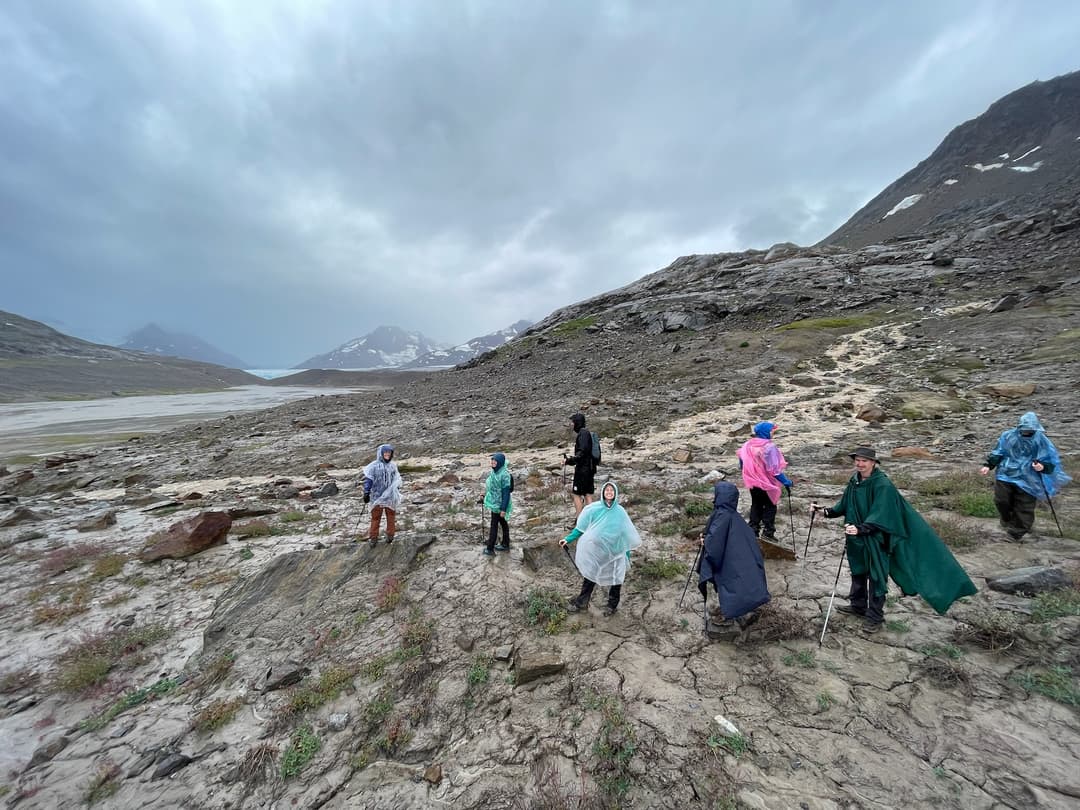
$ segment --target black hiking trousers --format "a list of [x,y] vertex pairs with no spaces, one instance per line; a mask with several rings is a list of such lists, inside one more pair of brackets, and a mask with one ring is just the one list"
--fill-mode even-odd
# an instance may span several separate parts
[[493,551],[497,541],[500,526],[502,530],[503,544],[509,548],[510,543],[509,528],[506,518],[496,511],[492,511],[488,540],[487,545],[488,550]]
[[[596,586],[595,582],[583,578],[583,583],[580,595],[574,601],[577,606],[582,609],[587,606],[591,598],[593,591]],[[621,592],[621,584],[617,584],[609,587],[608,591],[607,606],[613,610],[617,608],[620,600]]]
[[754,531],[755,535],[759,535],[759,526],[763,525],[765,536],[769,538],[775,537],[775,518],[777,511],[777,505],[772,502],[767,492],[761,488],[750,487],[751,505],[748,521],[750,528]]
[[1013,483],[995,479],[994,502],[1001,519],[1001,523],[1012,538],[1018,539],[1032,530],[1035,517],[1036,498]]
[[851,587],[849,594],[849,600],[851,607],[864,616],[868,622],[879,624],[884,621],[884,607],[886,600],[885,594],[879,597],[873,595],[872,584],[868,575],[857,576],[852,574]]

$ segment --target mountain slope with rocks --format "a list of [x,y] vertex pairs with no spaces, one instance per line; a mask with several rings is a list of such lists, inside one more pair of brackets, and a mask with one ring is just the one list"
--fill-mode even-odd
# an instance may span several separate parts
[[512,340],[533,324],[529,320],[520,320],[509,326],[489,334],[473,338],[462,344],[450,348],[431,351],[408,363],[403,367],[409,369],[433,369],[449,368],[469,361],[481,354],[495,349]]
[[[864,247],[825,246],[684,257],[631,285],[561,309],[508,343],[456,368],[360,395],[326,396],[0,471],[0,584],[3,588],[2,791],[12,807],[391,808],[872,808],[1073,808],[1080,799],[1080,500],[1075,482],[1039,512],[1028,542],[1013,543],[996,521],[990,481],[976,473],[1000,433],[1027,410],[1038,411],[1071,474],[1080,472],[1080,230],[1054,228],[1080,213],[1076,192],[1051,208],[1024,205],[1008,217],[992,205],[967,221]],[[852,470],[846,453],[859,444],[877,447],[887,474],[935,528],[980,589],[942,615],[891,589],[884,632],[868,637],[835,609],[849,583],[845,565],[823,643],[818,644],[844,546],[839,523],[810,518],[811,503],[834,504]],[[716,479],[740,482],[734,453],[759,418],[773,421],[795,485],[777,517],[786,556],[773,548],[765,564],[773,600],[747,629],[710,625],[694,587],[684,593]],[[564,611],[581,580],[558,544],[574,515],[561,461],[572,440],[567,417],[580,409],[605,443],[598,483],[612,479],[642,536],[615,616]],[[406,486],[394,545],[358,543],[369,517],[356,493],[362,470],[382,441],[394,442]],[[505,451],[516,478],[510,552],[487,561],[479,554],[486,518],[478,504],[491,452]]]
[[[998,100],[982,115],[955,128],[928,158],[890,185],[822,243],[864,246],[896,237],[950,226],[966,225],[993,212],[1003,218],[1015,218],[1028,209],[1053,211],[1057,203],[1071,199],[1080,185],[1080,70],[1045,82],[1037,81]],[[1060,220],[1054,224],[1060,228],[1077,226],[1074,220]]]
[[249,364],[235,356],[221,350],[196,336],[184,333],[166,331],[155,324],[150,323],[127,336],[119,348],[150,354],[182,358],[204,362],[229,368],[240,369],[248,368]]
[[266,382],[242,371],[180,358],[156,356],[89,342],[63,334],[41,323],[10,313],[0,311],[0,402],[77,398],[222,389],[238,385],[260,385]]
[[310,358],[294,367],[300,369],[381,369],[402,367],[433,351],[444,347],[419,332],[408,332],[396,326],[380,326],[365,336],[351,340],[326,353]]

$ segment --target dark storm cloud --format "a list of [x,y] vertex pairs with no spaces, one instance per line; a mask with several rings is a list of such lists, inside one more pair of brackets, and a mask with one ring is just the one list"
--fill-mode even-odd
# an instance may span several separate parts
[[257,364],[293,363],[388,322],[457,342],[628,282],[682,254],[818,241],[888,183],[928,154],[951,128],[1019,85],[1072,70],[1080,16],[1070,3],[870,4],[860,2],[733,4],[576,3],[18,2],[0,6],[0,263],[5,282],[0,307],[69,326],[85,337],[115,338],[151,319],[196,334]]

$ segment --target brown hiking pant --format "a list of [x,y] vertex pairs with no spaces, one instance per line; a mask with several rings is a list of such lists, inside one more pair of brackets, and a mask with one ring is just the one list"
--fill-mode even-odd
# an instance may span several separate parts
[[396,514],[394,510],[380,505],[371,507],[371,518],[368,539],[373,541],[378,539],[380,525],[383,514],[386,514],[386,535],[391,536],[395,535],[396,525]]

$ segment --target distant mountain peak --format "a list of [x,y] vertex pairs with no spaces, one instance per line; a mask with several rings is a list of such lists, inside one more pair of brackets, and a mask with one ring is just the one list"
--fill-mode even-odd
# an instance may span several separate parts
[[1000,98],[979,116],[954,128],[930,156],[883,190],[822,243],[857,247],[883,242],[889,238],[971,224],[991,211],[1003,217],[1022,216],[1060,198],[1069,199],[1080,184],[1080,70],[1046,81],[1036,81]]
[[248,363],[218,348],[196,336],[180,332],[170,332],[151,322],[128,335],[120,348],[164,356],[179,357],[237,369],[248,368]]
[[443,346],[419,332],[408,331],[396,326],[381,325],[365,335],[345,342],[329,352],[312,357],[299,364],[294,368],[349,369],[379,369],[404,367],[419,357]]
[[520,320],[509,326],[489,334],[473,338],[466,342],[447,349],[439,349],[428,353],[409,363],[406,367],[410,369],[431,368],[448,368],[467,362],[488,351],[498,348],[513,339],[532,326],[532,321]]

